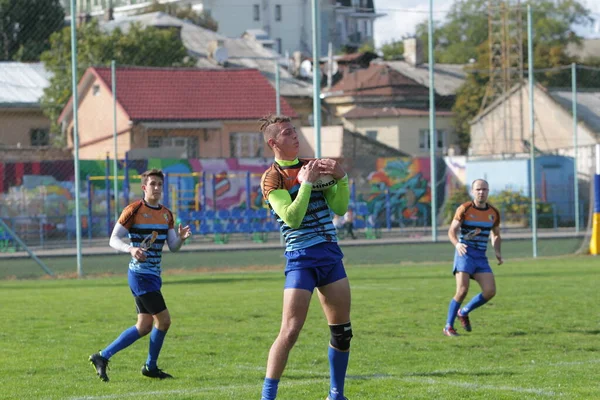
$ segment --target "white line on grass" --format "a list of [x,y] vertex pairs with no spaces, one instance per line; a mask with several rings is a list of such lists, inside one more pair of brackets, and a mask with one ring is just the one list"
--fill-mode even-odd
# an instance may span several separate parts
[[566,362],[568,361],[563,362],[549,363],[546,365],[553,366],[561,366],[576,365],[593,364],[600,363],[600,359],[596,359],[594,360],[578,361]]
[[[485,385],[463,382],[454,382],[429,378],[407,377],[398,377],[386,375],[374,375],[369,378],[380,380],[391,380],[422,383],[431,385],[440,386],[446,385],[481,390],[506,391],[520,393],[527,393],[551,397],[556,396],[561,394],[552,391],[534,388],[526,388],[511,386],[503,386]],[[96,396],[71,397],[67,400],[104,400],[126,398],[151,396],[162,395],[187,395],[199,393],[214,392],[214,391],[221,392],[258,388],[259,384],[247,384],[243,385],[228,385],[205,387],[194,389],[186,389],[124,393]],[[300,386],[324,382],[323,378],[317,379],[309,379],[297,381],[288,381],[282,383],[282,387]],[[314,373],[307,371],[301,371],[295,370],[289,372],[302,373]],[[352,379],[352,375],[347,378]]]
[[[256,384],[246,384],[244,385],[227,385],[206,387],[194,389],[184,389],[172,390],[156,391],[134,392],[95,396],[72,397],[67,400],[94,400],[115,399],[135,397],[141,397],[157,395],[177,395],[179,394],[186,395],[198,393],[218,391],[218,392],[239,390],[244,389],[248,389],[259,388],[260,385]],[[282,384],[282,387],[298,386],[302,385],[318,383],[322,383],[324,379],[309,379],[311,380],[293,381],[289,381]]]
[[430,378],[421,378],[411,377],[409,378],[404,378],[401,380],[436,385],[444,385],[462,387],[473,389],[485,390],[506,391],[521,393],[529,393],[546,396],[556,396],[558,393],[541,389],[531,388],[525,388],[509,386],[501,386],[485,385],[463,382],[454,382],[438,380]]

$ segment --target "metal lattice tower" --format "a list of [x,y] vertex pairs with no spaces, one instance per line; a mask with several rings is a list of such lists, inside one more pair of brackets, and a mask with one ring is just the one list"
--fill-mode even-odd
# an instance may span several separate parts
[[523,101],[521,91],[515,96],[508,96],[512,88],[519,87],[523,80],[523,14],[521,6],[521,0],[488,0],[488,15],[490,62],[490,77],[481,109],[482,111],[496,100],[502,98],[502,114],[501,123],[491,125],[496,128],[491,137],[491,147],[494,153],[513,153],[521,151],[521,145],[524,133],[523,120]]

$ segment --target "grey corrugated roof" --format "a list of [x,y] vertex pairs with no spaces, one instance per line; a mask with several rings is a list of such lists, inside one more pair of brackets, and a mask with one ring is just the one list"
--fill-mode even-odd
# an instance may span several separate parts
[[[434,64],[434,84],[436,93],[443,96],[455,95],[459,87],[464,83],[466,76],[463,65],[453,64]],[[406,76],[429,88],[429,68],[428,64],[423,64],[415,66],[404,61],[385,61],[389,66]]]
[[41,96],[43,95],[43,90],[48,86],[51,75],[44,67],[42,63],[0,62],[0,102],[3,106],[24,107],[35,107],[39,106]]
[[[580,90],[577,94],[577,109],[578,119],[584,122],[591,130],[600,135],[600,88],[596,89]],[[548,89],[548,92],[552,98],[565,108],[569,113],[572,109],[572,93],[570,90],[560,89]]]
[[[201,68],[225,68],[212,61],[209,57],[208,47],[211,41],[222,40],[225,47],[228,51],[229,61],[228,67],[256,68],[275,86],[275,66],[273,58],[278,57],[277,53],[263,47],[255,41],[241,38],[228,38],[217,33],[161,12],[156,12],[120,18],[102,24],[104,30],[111,31],[117,27],[126,32],[131,24],[137,22],[144,26],[174,26],[181,27],[181,35],[183,43],[191,54],[198,59],[197,66]],[[312,97],[312,84],[296,79],[285,68],[280,68],[280,91],[283,96],[302,97]]]

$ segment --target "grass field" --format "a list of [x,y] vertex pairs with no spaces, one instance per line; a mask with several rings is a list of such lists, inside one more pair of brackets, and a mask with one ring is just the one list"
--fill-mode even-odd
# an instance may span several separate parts
[[[195,252],[187,251],[172,253],[165,251],[163,266],[166,272],[197,271],[232,269],[283,268],[283,249],[244,250],[240,251],[209,251]],[[401,264],[431,262],[451,262],[453,258],[453,249],[447,240],[436,243],[411,243],[359,246],[346,246],[342,243],[346,265]],[[83,258],[82,268],[85,275],[104,275],[125,273],[127,268],[127,254],[113,254],[99,256],[87,256]],[[0,279],[11,279],[36,278],[44,275],[43,270],[31,259],[0,259]],[[582,242],[581,238],[538,239],[538,256],[543,257],[559,256],[571,254],[578,250]],[[72,277],[76,276],[77,267],[75,255],[67,257],[47,257],[42,259],[55,274]],[[530,258],[532,254],[531,240],[503,240],[503,255],[508,259]],[[493,256],[492,250],[488,248],[488,255]]]
[[[377,266],[367,260],[374,248],[346,249],[348,271],[353,291],[353,340],[346,392],[349,400],[425,399],[600,399],[600,312],[598,308],[598,259],[586,256],[513,261],[506,245],[507,264],[495,267],[499,295],[488,304],[471,314],[473,332],[457,338],[444,337],[441,332],[454,286],[449,264],[403,264],[399,258]],[[198,274],[187,270],[165,275],[163,291],[174,320],[158,364],[177,379],[158,382],[142,377],[139,371],[146,358],[148,342],[146,337],[112,358],[108,384],[99,381],[86,359],[136,321],[133,303],[124,275],[71,280],[0,280],[0,299],[4,323],[0,333],[0,399],[259,399],[267,353],[280,325],[282,270],[227,272],[222,269]],[[327,345],[329,332],[315,295],[308,321],[291,356],[280,387],[279,400],[325,399],[328,387]],[[223,266],[202,252],[178,255],[193,267]],[[123,257],[97,258],[107,268],[124,270]],[[267,264],[257,254],[246,255],[246,265],[269,265],[282,252],[278,251]],[[165,261],[172,265],[175,256],[166,254]],[[379,248],[379,258],[389,257]],[[91,266],[94,257],[84,259]],[[104,272],[97,264],[95,273]],[[478,292],[474,286],[469,297]]]

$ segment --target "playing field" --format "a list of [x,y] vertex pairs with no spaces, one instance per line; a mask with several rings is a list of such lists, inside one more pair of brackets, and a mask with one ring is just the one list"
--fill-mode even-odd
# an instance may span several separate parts
[[[507,251],[507,264],[496,268],[498,295],[491,303],[472,313],[473,332],[457,338],[444,337],[441,332],[454,284],[448,261],[441,264],[371,263],[348,249],[348,271],[353,291],[353,340],[346,392],[349,400],[422,399],[528,399],[533,398],[600,399],[600,312],[598,308],[598,258],[569,256],[525,261],[511,260]],[[248,269],[244,272],[228,272],[224,267],[201,273],[189,271],[192,266],[209,267],[202,261],[203,253],[190,253],[183,270],[177,274],[165,274],[163,291],[174,320],[159,360],[159,366],[175,376],[175,380],[155,381],[142,377],[139,371],[146,358],[148,342],[146,337],[111,359],[108,384],[100,381],[86,359],[135,322],[133,302],[124,275],[81,279],[35,280],[1,280],[0,285],[3,325],[0,331],[0,399],[259,399],[267,353],[280,325],[282,270]],[[328,387],[327,346],[329,331],[315,296],[309,318],[290,359],[280,387],[280,400],[325,399]],[[104,257],[104,268],[125,270],[123,257]],[[246,256],[246,265],[262,266],[277,264],[277,259],[269,264],[254,254]],[[174,255],[165,254],[165,260],[171,269]],[[381,258],[389,257],[379,250]],[[85,264],[92,265],[93,256]],[[280,250],[270,257],[279,257]]]

